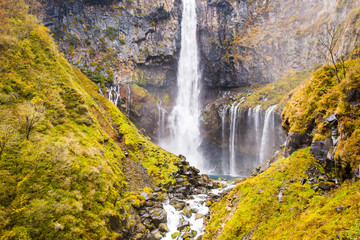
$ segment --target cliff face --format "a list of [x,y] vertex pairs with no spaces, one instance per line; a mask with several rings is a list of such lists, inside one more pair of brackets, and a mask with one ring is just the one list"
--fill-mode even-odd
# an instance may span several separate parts
[[[308,0],[302,1],[293,0],[289,1],[276,0],[268,1],[199,1],[200,22],[199,27],[204,84],[211,88],[224,88],[244,86],[253,83],[271,82],[277,79],[290,69],[295,70],[306,70],[316,63],[324,62],[317,50],[317,39],[326,37],[327,26],[341,23],[349,13],[360,4],[356,1],[312,1]],[[347,55],[354,46],[354,41],[359,37],[353,32],[347,30],[347,34],[340,36],[339,41],[339,55]]]
[[115,84],[134,81],[146,81],[147,84],[161,86],[172,85],[176,80],[176,58],[179,42],[179,19],[180,9],[179,2],[172,0],[150,1],[99,1],[60,1],[44,1],[45,15],[43,20],[45,25],[53,31],[54,37],[70,62],[80,68],[84,68],[91,71],[93,75],[102,75],[113,80]]

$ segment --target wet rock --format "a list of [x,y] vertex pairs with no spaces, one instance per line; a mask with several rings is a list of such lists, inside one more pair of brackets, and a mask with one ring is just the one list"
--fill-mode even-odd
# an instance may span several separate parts
[[196,213],[195,216],[196,221],[198,219],[200,219],[204,217],[203,214],[199,213]]
[[168,232],[169,230],[166,224],[164,223],[159,224],[159,227],[158,227],[161,232]]
[[188,239],[189,237],[189,239],[194,238],[197,234],[197,232],[193,230],[191,232],[187,232],[182,235],[183,240],[184,239]]
[[190,218],[192,216],[192,212],[190,207],[188,206],[187,206],[183,208],[183,212],[184,212],[186,217]]
[[170,200],[170,204],[177,210],[179,211],[180,210],[184,208],[186,204],[185,201],[183,201],[175,198]]
[[183,220],[177,227],[177,229],[181,231],[185,228],[190,226],[190,225],[189,221],[187,221]]
[[160,240],[163,236],[161,232],[160,233],[159,229],[156,229],[151,232],[151,233],[156,240]]
[[172,239],[174,239],[178,237],[181,233],[180,232],[176,232],[171,235]]
[[166,223],[167,219],[167,215],[164,209],[160,208],[154,208],[156,209],[151,209],[149,212],[151,218],[154,224],[157,226],[161,223]]

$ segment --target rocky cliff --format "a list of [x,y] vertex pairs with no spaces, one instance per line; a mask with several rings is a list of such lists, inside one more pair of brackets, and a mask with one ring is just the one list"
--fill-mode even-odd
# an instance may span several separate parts
[[[204,85],[211,88],[226,88],[237,87],[256,83],[271,82],[282,76],[290,69],[298,71],[308,69],[316,63],[321,63],[325,61],[317,50],[317,39],[327,38],[327,26],[340,25],[353,9],[359,6],[359,1],[312,1],[308,0],[302,1],[293,0],[289,1],[276,0],[268,1],[232,1],[215,0],[211,1],[199,1],[199,27]],[[354,48],[354,44],[359,38],[355,31],[349,25],[343,24],[345,34],[341,34],[338,40],[339,56],[348,54]]]

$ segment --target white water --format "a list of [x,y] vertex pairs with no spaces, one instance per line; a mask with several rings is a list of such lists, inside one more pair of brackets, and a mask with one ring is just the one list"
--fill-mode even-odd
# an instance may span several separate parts
[[[195,213],[192,214],[190,218],[186,217],[182,210],[178,211],[171,205],[170,206],[169,201],[165,201],[163,204],[164,209],[167,214],[167,224],[169,231],[161,240],[172,240],[172,234],[178,232],[177,227],[179,224],[181,219],[184,219],[185,221],[189,221],[191,230],[195,230],[198,234],[192,239],[196,239],[200,236],[204,234],[204,218],[195,219]],[[209,209],[206,205],[206,202],[209,196],[205,194],[200,194],[198,195],[192,195],[193,199],[186,200],[186,204],[187,204],[198,213],[201,213],[205,217],[209,213]],[[213,194],[217,195],[230,188],[233,188],[235,185],[230,184],[225,181],[221,181],[222,184],[225,184],[225,187],[221,189],[214,189],[210,191]],[[182,239],[180,234],[176,239]]]
[[181,46],[177,82],[178,92],[175,105],[169,117],[170,139],[164,139],[161,145],[168,150],[177,154],[182,154],[186,156],[191,165],[203,170],[202,159],[202,155],[199,150],[202,139],[201,138],[199,125],[200,114],[199,101],[200,89],[199,82],[200,76],[198,66],[199,66],[198,45],[196,35],[197,26],[196,5],[196,0],[183,0],[183,9],[181,27]]
[[109,90],[107,87],[108,93],[109,91],[108,96],[108,98],[114,105],[118,107],[118,103],[120,99],[121,102],[120,89],[120,85],[116,86],[111,86]]
[[[253,110],[253,116],[252,116],[254,120],[255,132],[255,141],[256,143],[259,142],[260,137],[259,134],[260,133],[259,129],[260,125],[260,121],[261,105],[257,105]],[[260,147],[259,149],[258,144],[256,144],[256,151],[259,153],[257,154],[258,156],[260,155],[259,150],[260,152]],[[260,157],[257,160],[257,164],[261,164]]]
[[236,134],[237,126],[236,121],[237,123],[237,117],[238,107],[240,103],[236,105],[233,103],[230,109],[230,128],[229,147],[229,156],[230,154],[229,163],[229,168],[230,175],[235,176],[236,176]]
[[229,163],[225,161],[226,157],[225,148],[223,146],[225,142],[225,137],[226,119],[226,115],[228,110],[228,106],[224,106],[222,113],[222,170],[223,174],[229,174]]
[[270,157],[271,153],[269,153],[269,146],[271,143],[269,142],[271,133],[272,130],[273,132],[274,126],[274,118],[273,111],[276,107],[276,105],[272,105],[274,106],[271,106],[266,110],[264,124],[263,132],[261,141],[260,154],[260,162],[263,163],[266,159],[266,158]]
[[157,103],[158,111],[158,142],[164,137],[165,133],[164,134],[165,128],[165,119],[166,111],[162,106],[161,102],[155,102]]

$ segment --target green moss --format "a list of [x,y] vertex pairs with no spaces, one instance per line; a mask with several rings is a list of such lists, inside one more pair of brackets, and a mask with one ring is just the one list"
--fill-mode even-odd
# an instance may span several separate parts
[[307,71],[297,71],[299,72],[289,71],[287,75],[281,78],[277,81],[265,85],[261,85],[255,84],[250,87],[245,88],[236,96],[235,101],[242,101],[241,107],[246,108],[253,108],[257,106],[257,105],[261,105],[262,109],[266,109],[273,105],[278,105],[276,109],[282,109],[293,93],[296,88],[304,82],[309,79],[311,75],[319,66],[315,66]]
[[359,106],[351,106],[348,101],[347,96],[350,91],[360,91],[360,66],[359,59],[349,59],[345,64],[347,73],[345,78],[343,73],[339,74],[341,82],[339,84],[330,67],[326,66],[316,71],[313,75],[310,81],[303,85],[292,97],[286,105],[282,114],[283,121],[283,125],[288,132],[304,133],[307,129],[311,129],[315,122],[315,127],[313,130],[314,140],[322,140],[330,137],[330,129],[331,127],[329,123],[324,123],[325,118],[332,114],[336,114],[340,127],[340,136],[348,136],[346,137],[341,137],[337,149],[336,158],[341,160],[344,167],[349,163],[355,168],[360,164],[360,149],[354,145],[360,140],[359,136],[360,124],[359,119],[360,115]]
[[[310,166],[314,166],[323,171],[321,167],[309,152],[309,148],[296,152],[286,159],[280,159],[276,162],[266,171],[258,176],[249,178],[235,187],[224,199],[212,206],[211,217],[207,226],[203,239],[240,239],[247,235],[254,239],[306,239],[335,238],[338,233],[343,236],[349,226],[353,226],[357,223],[359,215],[356,207],[346,208],[343,212],[338,212],[334,209],[339,206],[357,206],[360,199],[359,189],[360,183],[345,182],[342,186],[327,193],[315,192],[308,183],[301,184],[302,178],[307,178],[306,171]],[[283,193],[282,202],[278,202],[278,195],[281,190]]]
[[[98,86],[62,57],[47,30],[44,26],[39,26],[34,18],[23,14],[11,14],[16,18],[4,23],[0,31],[0,60],[1,64],[0,79],[0,121],[1,131],[9,131],[11,136],[1,154],[0,175],[0,235],[6,239],[108,239],[125,238],[120,233],[111,230],[109,219],[118,219],[118,226],[125,229],[134,224],[130,219],[133,206],[139,206],[144,198],[130,193],[127,189],[128,184],[122,171],[125,157],[121,149],[126,149],[133,160],[141,162],[151,173],[153,183],[173,181],[169,177],[171,172],[177,170],[173,163],[177,157],[159,148],[139,133],[135,126],[107,99],[98,94]],[[43,116],[33,130],[28,140],[23,133],[21,118],[24,101],[44,106]]]

